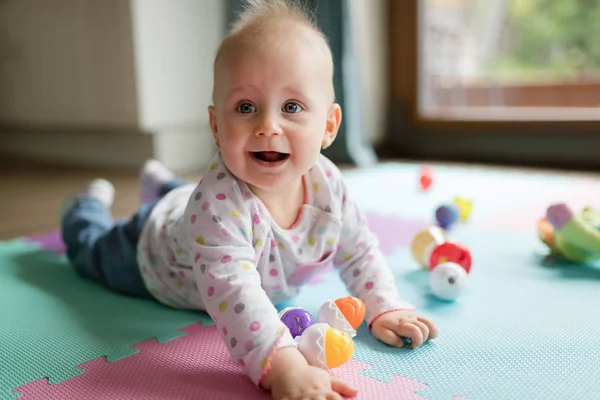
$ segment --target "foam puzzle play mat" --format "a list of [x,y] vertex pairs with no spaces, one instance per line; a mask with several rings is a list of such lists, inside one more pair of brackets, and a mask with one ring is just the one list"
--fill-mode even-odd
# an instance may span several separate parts
[[[600,266],[599,215],[594,208],[600,201],[600,180],[562,175],[445,166],[424,169],[422,165],[390,163],[344,172],[349,190],[364,212],[395,275],[401,296],[417,306],[419,313],[437,322],[441,336],[416,349],[393,348],[373,339],[364,323],[357,328],[351,360],[331,371],[360,390],[355,399],[393,400],[524,399],[600,399]],[[268,399],[270,395],[256,388],[231,359],[210,318],[202,313],[173,310],[154,302],[115,294],[77,276],[67,263],[59,233],[49,233],[0,242],[0,399],[127,399]],[[292,304],[316,315],[323,303],[350,295],[332,267],[312,279]],[[563,207],[548,211],[552,204],[566,203],[573,214]]]

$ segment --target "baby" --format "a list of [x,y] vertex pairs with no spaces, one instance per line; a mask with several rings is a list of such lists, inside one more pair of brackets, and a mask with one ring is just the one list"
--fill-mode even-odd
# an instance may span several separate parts
[[209,109],[210,125],[218,151],[199,184],[181,182],[160,163],[152,159],[142,168],[142,206],[130,220],[114,223],[110,210],[115,190],[107,180],[95,180],[68,202],[62,218],[62,230],[69,260],[79,274],[121,293],[154,299],[170,307],[205,310],[212,318],[235,363],[239,364],[255,385],[271,392],[273,399],[336,399],[357,394],[356,390],[317,367],[310,366],[299,351],[294,340],[278,316],[276,306],[295,297],[306,282],[332,262],[351,294],[364,300],[367,311],[366,321],[372,335],[391,346],[403,346],[402,337],[410,337],[414,349],[438,334],[435,324],[414,312],[414,307],[399,297],[394,279],[378,246],[378,242],[344,185],[339,169],[319,152],[333,143],[343,116],[339,105],[335,103],[332,56],[326,39],[303,10],[286,0],[253,1],[223,42],[215,58],[213,104]]

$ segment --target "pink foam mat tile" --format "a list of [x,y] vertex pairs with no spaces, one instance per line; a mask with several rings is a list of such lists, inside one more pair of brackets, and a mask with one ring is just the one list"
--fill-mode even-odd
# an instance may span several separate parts
[[504,229],[537,232],[537,224],[540,219],[545,216],[546,211],[549,206],[554,203],[564,202],[570,206],[573,210],[578,211],[587,206],[592,206],[600,209],[600,181],[593,179],[583,179],[569,187],[569,190],[560,197],[554,197],[519,205],[503,212],[490,217],[482,222],[486,227]]
[[[166,343],[159,343],[153,339],[131,346],[141,351],[131,356],[109,364],[103,357],[76,366],[86,372],[70,379],[50,386],[47,379],[40,379],[17,388],[13,391],[24,400],[80,400],[111,399],[115,400],[190,399],[234,400],[242,398],[252,400],[266,400],[271,397],[268,393],[255,387],[243,373],[242,369],[232,361],[214,326],[207,327],[197,322],[181,329],[186,335]],[[427,386],[421,383],[402,377],[395,376],[389,384],[364,375],[360,372],[371,367],[367,364],[352,360],[342,367],[332,371],[334,375],[343,379],[358,389],[360,393],[352,399],[361,400],[373,399],[382,400],[426,400],[414,392]]]
[[342,367],[332,371],[333,375],[338,377],[357,389],[359,394],[351,399],[356,400],[427,400],[426,398],[418,395],[414,392],[425,389],[427,385],[404,377],[394,376],[390,382],[384,382],[364,375],[361,371],[371,368],[371,366],[353,359]]
[[195,323],[181,329],[188,334],[163,344],[152,339],[133,346],[141,351],[131,356],[109,364],[104,357],[78,365],[85,373],[65,381],[50,386],[46,379],[37,380],[15,389],[14,392],[21,393],[21,399],[55,400],[84,399],[88,400],[101,399],[145,400],[158,399],[204,399],[227,400],[239,399],[242,392],[245,399],[269,399],[269,395],[253,385],[243,373],[242,368],[232,361],[214,326],[206,327],[199,323]]

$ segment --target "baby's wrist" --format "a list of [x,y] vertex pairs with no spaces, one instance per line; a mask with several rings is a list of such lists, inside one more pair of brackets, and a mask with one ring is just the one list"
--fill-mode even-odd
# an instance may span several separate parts
[[277,350],[271,361],[269,369],[261,380],[260,385],[264,390],[270,390],[273,384],[279,377],[302,366],[308,366],[308,362],[299,350],[295,347],[290,346]]

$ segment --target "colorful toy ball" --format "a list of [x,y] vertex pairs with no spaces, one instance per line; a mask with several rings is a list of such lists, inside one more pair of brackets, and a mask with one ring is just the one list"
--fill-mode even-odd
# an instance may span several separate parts
[[287,307],[279,312],[279,317],[284,324],[288,327],[293,338],[300,335],[310,326],[316,322],[312,314],[306,310],[300,307]]
[[366,307],[361,299],[352,296],[348,296],[335,301],[329,300],[324,303],[319,310],[317,319],[319,323],[326,323],[330,326],[346,333],[352,337],[356,336],[356,330],[362,323],[366,315]]
[[347,333],[335,328],[330,327],[327,323],[316,323],[311,325],[299,336],[295,338],[299,350],[304,356],[310,365],[328,370],[342,366],[352,358],[354,351],[354,343],[351,337]]
[[471,213],[472,209],[472,201],[468,199],[461,197],[456,197],[453,202],[456,207],[458,208],[459,212],[459,219],[462,223],[463,222],[467,221]]
[[446,241],[445,231],[438,226],[433,226],[416,234],[411,243],[411,252],[413,257],[422,268],[429,268],[431,254],[434,249]]
[[459,215],[459,211],[458,207],[454,204],[446,204],[437,208],[436,213],[435,211],[436,220],[439,226],[444,229],[448,229],[458,221]]
[[470,272],[472,264],[472,257],[470,251],[463,245],[459,243],[448,241],[438,246],[432,251],[429,262],[429,269],[432,270],[442,263],[451,262],[457,264],[463,268],[467,274]]
[[427,191],[431,185],[433,181],[432,173],[432,169],[430,166],[426,166],[422,168],[421,174],[419,180],[419,184],[422,190]]
[[467,285],[468,275],[464,268],[457,264],[452,262],[446,262],[436,266],[431,272],[429,282],[432,293],[437,297],[443,300],[450,301],[456,300],[464,291]]

